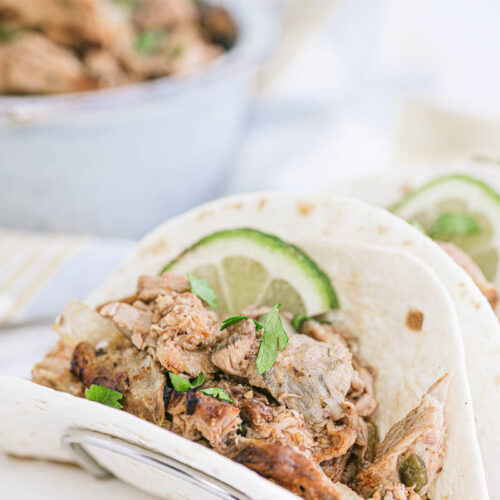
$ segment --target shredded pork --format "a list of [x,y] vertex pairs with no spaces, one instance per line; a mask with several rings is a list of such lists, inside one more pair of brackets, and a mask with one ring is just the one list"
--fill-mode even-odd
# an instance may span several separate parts
[[190,72],[206,64],[233,46],[236,39],[236,25],[226,10],[190,0],[136,0],[132,2],[109,0],[0,0],[0,93],[50,94],[82,91],[106,87],[112,87],[157,77]]
[[[419,455],[425,463],[430,484],[441,466],[445,429],[443,413],[444,392],[440,383],[425,395],[420,406],[392,428],[376,452],[377,432],[371,418],[377,407],[373,374],[364,361],[350,351],[348,335],[338,326],[310,320],[303,322],[300,332],[291,332],[286,349],[278,352],[274,365],[261,375],[257,372],[256,359],[264,331],[257,331],[254,321],[243,319],[222,330],[220,319],[201,299],[189,291],[189,281],[184,277],[165,272],[162,276],[140,276],[135,296],[105,304],[95,312],[80,303],[72,302],[54,326],[62,339],[33,370],[33,379],[38,383],[79,396],[92,385],[100,385],[123,392],[124,410],[216,450],[309,500],[342,498],[334,482],[341,482],[354,488],[366,498],[421,498],[418,494],[401,483],[397,474],[397,464],[411,453]],[[169,378],[168,372],[193,380],[202,372],[205,379],[201,386],[177,393]],[[246,315],[261,321],[268,308],[245,308]],[[229,400],[221,400],[200,391],[215,387],[224,391]],[[92,326],[86,340],[82,330],[85,323]],[[289,316],[284,312],[283,321],[289,325]],[[381,486],[387,494],[381,497]]]

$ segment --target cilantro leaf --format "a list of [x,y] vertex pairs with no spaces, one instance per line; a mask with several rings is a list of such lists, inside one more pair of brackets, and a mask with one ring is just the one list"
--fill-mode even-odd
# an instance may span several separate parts
[[186,392],[187,390],[192,388],[191,382],[183,377],[182,377],[171,372],[168,372],[170,380],[174,389],[178,392]]
[[124,396],[121,392],[105,387],[106,386],[92,384],[90,388],[85,390],[85,395],[86,399],[98,402],[114,408],[121,409],[123,406],[118,401],[122,399]]
[[200,386],[204,383],[205,379],[203,372],[200,372],[198,376],[196,378],[191,384],[191,388],[195,388]]
[[[196,389],[204,383],[205,379],[203,372],[200,372],[196,379],[192,382],[185,378],[175,374],[171,372],[168,372],[170,380],[174,389],[178,392],[185,392],[191,389]],[[222,388],[216,387],[211,388],[199,389],[199,391],[212,397],[227,401],[232,403],[233,401],[229,395]]]
[[296,331],[299,332],[301,328],[303,323],[306,321],[312,320],[312,318],[304,314],[298,314],[293,317],[292,323]]
[[430,229],[428,234],[432,239],[441,236],[466,235],[476,233],[480,231],[480,226],[474,217],[466,214],[462,214],[444,213],[438,217]]
[[156,50],[160,46],[161,42],[165,35],[165,29],[152,29],[145,31],[141,32],[137,37],[135,43],[135,48],[137,52],[142,53],[150,53]]
[[264,332],[257,356],[256,363],[258,373],[261,374],[270,369],[273,365],[276,359],[278,344],[281,351],[283,351],[288,342],[288,337],[283,327],[279,313],[280,304],[276,304],[266,316],[264,323]]
[[17,35],[18,35],[20,31],[19,28],[11,26],[0,26],[0,42],[9,42],[15,39]]
[[173,387],[177,392],[185,392],[190,389],[192,389],[200,386],[204,383],[205,379],[203,372],[200,372],[199,374],[193,382],[185,378],[175,374],[172,372],[168,372],[169,377]]
[[[246,320],[250,319],[249,317],[245,316],[232,316],[234,317],[227,318],[223,320],[222,325],[220,329],[221,331],[238,322],[242,320]],[[257,332],[263,328],[263,324],[255,320],[251,320],[254,322]]]
[[218,308],[218,304],[217,297],[215,293],[205,279],[196,278],[196,277],[189,273],[188,274],[188,278],[191,292],[196,295],[201,299],[214,308]]
[[114,0],[114,2],[122,7],[131,9],[135,7],[136,7],[137,1],[138,0]]
[[324,324],[331,324],[331,322],[329,321],[313,317],[308,316],[304,314],[298,314],[293,317],[292,323],[296,331],[299,332],[302,326],[305,321],[313,321],[317,323]]
[[211,387],[213,388],[208,388],[202,389],[201,388],[199,392],[201,392],[214,398],[218,398],[218,399],[232,403],[234,403],[233,402],[232,398],[228,395],[224,389],[217,387]]

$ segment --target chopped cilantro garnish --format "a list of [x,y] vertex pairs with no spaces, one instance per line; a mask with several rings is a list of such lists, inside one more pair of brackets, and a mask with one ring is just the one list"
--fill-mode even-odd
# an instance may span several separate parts
[[299,332],[303,323],[306,321],[312,320],[312,318],[304,314],[298,314],[293,317],[292,323],[296,331]]
[[[178,392],[185,392],[191,389],[196,389],[204,383],[205,379],[203,372],[200,372],[196,379],[192,382],[185,378],[175,374],[171,372],[168,372],[170,380],[174,389]],[[214,398],[222,399],[223,401],[234,402],[224,389],[217,387],[213,387],[209,388],[200,389],[199,391]]]
[[114,2],[122,7],[127,8],[134,8],[137,4],[137,0],[114,0]]
[[466,235],[476,233],[480,231],[480,226],[474,217],[466,214],[462,214],[444,213],[438,217],[430,229],[428,234],[432,238],[437,238],[440,236]]
[[192,389],[193,388],[201,386],[204,383],[205,379],[203,372],[200,372],[198,376],[196,378],[191,384]]
[[144,31],[137,36],[135,44],[136,51],[140,53],[148,53],[152,52],[158,48],[161,42],[165,35],[165,29],[152,29],[147,31]]
[[201,392],[214,398],[218,398],[218,399],[232,403],[234,403],[233,402],[232,398],[228,395],[224,389],[217,387],[212,387],[210,388],[200,389],[200,393]]
[[191,292],[196,295],[201,299],[214,308],[218,308],[218,304],[217,297],[215,293],[205,279],[197,278],[188,272],[188,278]]
[[0,26],[0,42],[9,42],[13,40],[18,34],[20,30],[16,27],[10,26]]
[[93,384],[90,388],[85,390],[85,395],[86,399],[98,402],[114,408],[121,409],[123,406],[118,401],[122,399],[124,396],[121,392],[111,389],[101,385],[97,385]]
[[270,369],[273,365],[276,358],[278,346],[282,352],[288,343],[288,337],[283,327],[279,313],[280,304],[276,304],[266,316],[263,327],[264,331],[256,362],[258,373],[261,374]]
[[[234,317],[225,318],[227,319],[223,320],[222,325],[220,329],[221,331],[238,322],[242,320],[246,320],[250,319],[249,317],[245,316],[232,316]],[[263,328],[263,324],[255,320],[251,320],[254,322],[257,332]]]
[[331,322],[317,318],[311,317],[304,314],[298,314],[293,317],[292,323],[296,331],[299,332],[302,326],[305,321],[313,321],[322,324],[331,324]]
[[193,382],[192,382],[185,378],[175,374],[171,372],[168,372],[170,380],[174,389],[178,392],[186,392],[187,390],[195,388],[203,384],[205,378],[203,373],[201,371],[199,374]]

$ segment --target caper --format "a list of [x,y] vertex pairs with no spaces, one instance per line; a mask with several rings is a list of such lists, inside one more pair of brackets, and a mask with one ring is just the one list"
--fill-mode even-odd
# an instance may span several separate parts
[[407,487],[413,486],[416,492],[420,491],[424,485],[426,485],[428,481],[426,466],[422,458],[416,454],[414,452],[402,461],[399,467],[399,474],[401,482]]

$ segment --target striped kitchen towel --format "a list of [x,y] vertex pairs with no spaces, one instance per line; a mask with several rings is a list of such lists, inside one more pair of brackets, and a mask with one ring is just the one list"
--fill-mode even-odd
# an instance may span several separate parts
[[52,233],[36,233],[0,228],[0,326],[41,323],[51,321],[59,314],[71,298],[82,299],[103,280],[107,273],[113,269],[133,244],[132,241],[84,235],[72,235]]

